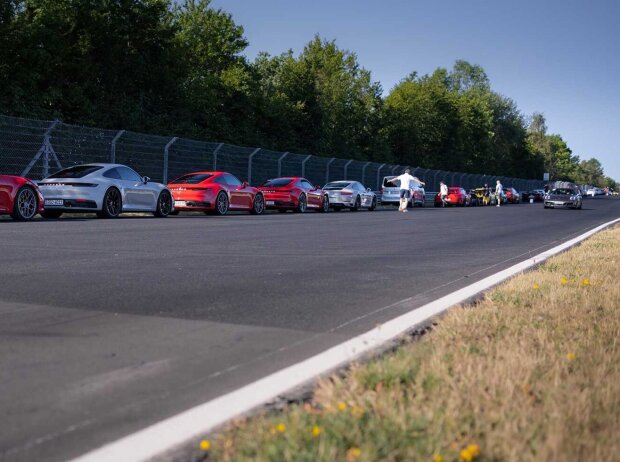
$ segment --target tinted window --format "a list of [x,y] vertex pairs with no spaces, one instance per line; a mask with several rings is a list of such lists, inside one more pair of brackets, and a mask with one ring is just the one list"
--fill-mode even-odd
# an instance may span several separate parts
[[116,167],[111,169],[103,173],[103,176],[107,178],[116,179],[121,179],[121,177]]
[[343,189],[351,184],[349,182],[345,182],[339,181],[341,182],[333,182],[326,184],[324,188],[322,189],[329,190],[338,190]]
[[221,175],[214,178],[213,181],[214,182],[221,185],[226,185],[228,184],[224,175]]
[[81,178],[103,168],[102,166],[84,165],[80,165],[78,166],[70,167],[55,173],[47,178]]
[[141,178],[136,172],[131,169],[127,167],[118,167],[118,171],[122,180],[129,181],[141,182],[142,180]]
[[400,181],[398,180],[393,183],[389,181],[394,178],[396,177],[386,177],[385,179],[384,177],[383,186],[386,187],[400,187]]
[[290,184],[292,180],[291,178],[279,178],[275,179],[271,179],[265,182],[262,186],[271,187],[281,187],[286,186]]
[[361,183],[357,182],[354,184],[355,189],[360,192],[364,192],[365,190],[365,189]]
[[212,177],[212,174],[188,174],[174,180],[170,183],[181,184],[197,184],[202,182]]
[[315,189],[313,185],[306,180],[301,180],[301,186],[305,188],[311,190]]
[[224,176],[226,181],[228,185],[235,186],[239,186],[242,184],[240,180],[237,179],[237,178],[230,174],[225,174]]

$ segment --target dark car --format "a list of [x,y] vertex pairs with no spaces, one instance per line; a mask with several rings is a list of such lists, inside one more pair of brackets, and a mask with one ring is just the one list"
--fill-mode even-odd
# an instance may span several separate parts
[[545,193],[545,191],[541,189],[537,189],[529,191],[523,192],[522,191],[521,197],[523,202],[529,202],[531,198],[534,202],[543,202]]
[[576,186],[566,182],[559,182],[559,184],[551,188],[544,198],[544,208],[563,208],[582,209],[582,197],[579,190]]

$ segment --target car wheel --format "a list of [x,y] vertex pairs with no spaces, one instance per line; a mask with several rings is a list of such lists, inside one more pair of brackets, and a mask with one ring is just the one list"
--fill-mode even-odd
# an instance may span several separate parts
[[18,192],[15,199],[14,209],[11,215],[13,219],[20,221],[27,221],[32,219],[36,215],[38,208],[38,199],[34,190],[30,187],[24,185]]
[[168,191],[164,190],[160,194],[158,198],[156,211],[154,211],[154,216],[162,218],[167,217],[170,213],[172,209],[172,196]]
[[305,213],[305,212],[307,208],[307,199],[305,194],[301,194],[298,200],[298,204],[295,210],[295,212],[300,213]]
[[102,207],[101,211],[97,213],[97,216],[101,218],[115,218],[119,216],[121,212],[122,208],[122,199],[120,191],[116,188],[112,187],[107,190],[104,196]]
[[374,211],[375,210],[377,205],[377,200],[375,196],[372,201],[372,203],[368,210],[370,211]]
[[329,211],[329,198],[326,194],[323,198],[321,205],[321,206],[318,210],[319,212],[324,213]]
[[351,211],[358,211],[361,205],[361,199],[359,195],[356,198],[355,202],[353,207],[350,208]]
[[215,213],[218,215],[225,215],[228,211],[229,206],[229,202],[228,195],[223,191],[219,191],[221,192],[217,195],[216,202]]
[[54,210],[50,211],[45,211],[41,214],[43,218],[50,219],[56,219],[60,217],[63,213],[62,211],[57,211]]
[[265,209],[265,203],[264,198],[262,194],[256,194],[253,204],[252,208],[249,212],[254,215],[259,215],[263,213]]

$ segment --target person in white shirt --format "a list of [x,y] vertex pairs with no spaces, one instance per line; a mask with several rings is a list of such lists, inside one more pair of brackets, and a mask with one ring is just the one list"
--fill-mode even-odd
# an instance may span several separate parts
[[497,179],[496,184],[495,192],[496,196],[496,206],[500,208],[502,193],[503,195],[503,187],[499,179],[498,181]]
[[440,181],[440,198],[442,203],[442,207],[445,207],[446,203],[446,198],[448,194],[448,188],[446,184],[442,181]]
[[399,212],[407,212],[407,205],[408,201],[411,196],[414,185],[413,182],[417,182],[420,184],[425,185],[425,183],[410,174],[410,170],[408,167],[403,174],[388,181],[392,183],[400,182],[400,199]]

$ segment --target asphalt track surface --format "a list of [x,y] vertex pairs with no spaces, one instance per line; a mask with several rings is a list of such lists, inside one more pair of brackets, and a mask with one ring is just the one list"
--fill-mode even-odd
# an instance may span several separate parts
[[[404,215],[391,208],[357,212],[247,215],[233,214],[223,217],[188,215],[159,219],[148,216],[101,220],[85,216],[20,223],[0,218],[0,461],[59,461],[74,457],[251,382],[370,329],[384,321],[526,259],[620,215],[620,199],[600,197],[584,201],[584,210],[544,210],[541,203],[460,209],[416,209]],[[390,306],[410,297],[407,303]]]

